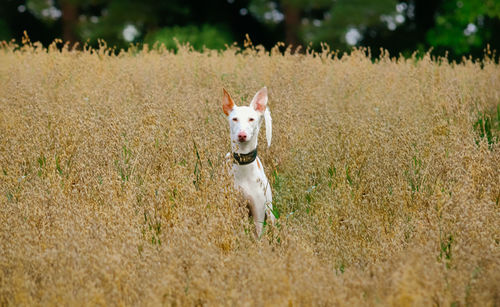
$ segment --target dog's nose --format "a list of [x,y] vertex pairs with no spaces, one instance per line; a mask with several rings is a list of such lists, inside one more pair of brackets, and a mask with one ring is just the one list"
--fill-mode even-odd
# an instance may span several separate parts
[[241,131],[238,133],[238,137],[239,141],[246,141],[247,136],[246,132],[242,131]]

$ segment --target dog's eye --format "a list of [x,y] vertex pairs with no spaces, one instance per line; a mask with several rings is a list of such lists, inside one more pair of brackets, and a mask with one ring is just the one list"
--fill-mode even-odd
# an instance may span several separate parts
[[253,122],[254,120],[254,118],[249,118],[249,122]]
[[232,118],[233,121],[236,122],[239,120],[235,117],[236,118]]

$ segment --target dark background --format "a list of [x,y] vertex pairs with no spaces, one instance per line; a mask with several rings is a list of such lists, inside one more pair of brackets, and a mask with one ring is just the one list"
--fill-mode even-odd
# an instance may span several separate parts
[[355,46],[370,47],[374,56],[378,55],[380,48],[386,48],[392,56],[402,54],[409,57],[413,52],[425,52],[431,48],[434,55],[447,55],[451,59],[460,60],[463,56],[482,57],[487,44],[493,50],[498,50],[500,46],[500,0],[408,0],[404,1],[390,0],[274,0],[217,0],[213,1],[173,0],[167,1],[141,0],[0,0],[0,40],[15,40],[20,42],[25,30],[32,41],[40,41],[46,46],[59,37],[65,41],[84,43],[96,46],[99,38],[105,40],[110,47],[125,48],[133,44],[161,42],[170,48],[176,48],[176,42],[190,42],[195,49],[210,48],[220,49],[233,42],[242,45],[248,33],[254,45],[261,44],[268,48],[273,47],[277,42],[319,49],[322,42],[326,43],[334,50],[346,51]]

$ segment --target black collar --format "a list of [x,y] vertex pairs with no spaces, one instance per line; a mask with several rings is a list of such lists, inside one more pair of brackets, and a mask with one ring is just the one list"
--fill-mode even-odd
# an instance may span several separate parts
[[252,151],[248,153],[245,154],[241,153],[233,153],[233,157],[237,164],[242,165],[246,165],[251,163],[256,160],[257,154],[257,148]]

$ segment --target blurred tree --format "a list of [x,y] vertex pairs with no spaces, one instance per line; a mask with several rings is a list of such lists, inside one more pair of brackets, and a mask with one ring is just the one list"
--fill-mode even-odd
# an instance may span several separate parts
[[[105,39],[108,43],[122,46],[140,36],[141,30],[155,28],[161,20],[166,20],[186,17],[188,12],[179,0],[162,1],[146,0],[142,1],[130,0],[34,0],[26,0],[27,9],[44,22],[48,24],[60,22],[61,26],[61,32],[63,40],[72,42],[90,40],[94,42],[99,38]],[[135,29],[137,36],[133,32],[123,34],[125,29]]]
[[0,40],[6,40],[10,39],[11,35],[9,28],[5,20],[1,19],[0,20]]
[[354,29],[358,36],[360,36],[359,31],[384,22],[380,19],[380,15],[393,13],[398,0],[381,0],[377,1],[365,0],[338,0],[334,1],[328,0],[251,0],[250,10],[262,21],[272,25],[284,24],[285,42],[296,46],[300,44],[311,42],[315,44],[325,42],[336,48],[344,49],[349,45],[354,45],[359,39],[349,37],[349,31]]
[[83,1],[71,0],[60,0],[61,13],[62,19],[62,36],[63,40],[72,43],[78,42],[78,37],[76,32],[76,28],[78,23],[79,14],[78,13],[78,6]]
[[46,25],[59,29],[53,33],[53,38],[62,37],[66,41],[85,41],[89,40],[92,45],[96,45],[97,39],[102,38],[110,45],[125,47],[132,42],[140,42],[147,37],[149,42],[153,37],[161,37],[164,42],[167,35],[179,36],[180,41],[188,37],[196,42],[195,46],[201,49],[200,42],[204,39],[207,46],[212,45],[223,47],[222,40],[229,45],[235,37],[243,40],[245,33],[251,32],[262,38],[268,47],[277,40],[273,36],[273,31],[269,31],[252,16],[241,14],[240,10],[246,6],[249,0],[233,1],[218,1],[214,2],[191,0],[172,0],[166,1],[144,0],[7,0],[7,1],[17,2],[16,6],[26,6],[26,11]]
[[177,49],[177,42],[183,44],[188,43],[197,50],[201,50],[205,47],[211,49],[222,49],[226,44],[229,45],[234,41],[229,30],[224,28],[208,25],[210,24],[204,24],[203,26],[199,27],[193,25],[181,27],[177,26],[171,27],[165,27],[149,33],[148,34],[143,42],[153,45],[156,43],[162,43],[169,49]]
[[129,43],[146,42],[151,43],[157,39],[173,47],[173,36],[182,41],[188,40],[197,48],[206,47],[219,48],[233,40],[242,42],[246,33],[250,34],[253,42],[269,48],[275,45],[278,40],[295,46],[312,42],[316,48],[319,42],[326,42],[334,48],[344,50],[353,45],[370,46],[375,57],[380,46],[387,49],[393,54],[402,53],[407,56],[415,50],[427,50],[433,46],[435,55],[449,52],[450,57],[459,58],[465,54],[481,56],[487,43],[494,49],[500,49],[500,0],[334,0],[222,0],[214,1],[192,0],[171,0],[167,1],[145,0],[0,0],[0,39],[15,38],[19,41],[25,29],[33,40],[39,40],[46,44],[52,42],[54,38],[62,38],[66,41],[87,41],[96,46],[98,38],[102,38],[110,45],[126,48]]
[[32,14],[44,23],[50,26],[55,26],[61,34],[60,38],[67,42],[74,43],[79,41],[79,36],[77,30],[80,15],[80,8],[87,4],[96,2],[99,0],[60,0],[56,2],[53,0],[26,0],[25,4],[21,4],[17,7],[24,7],[23,12],[27,11]]
[[377,56],[380,47],[389,50],[391,54],[403,53],[407,57],[416,50],[424,52],[433,47],[433,54],[440,55],[448,54],[449,58],[458,60],[464,55],[469,54],[475,57],[482,57],[487,43],[493,49],[500,50],[500,1],[496,0],[406,0],[396,4],[396,13],[392,16],[385,16],[386,24],[370,28],[363,32],[361,44],[372,47],[372,54]]
[[397,54],[401,53],[408,57],[416,50],[426,51],[431,46],[426,43],[426,35],[428,31],[434,27],[437,11],[441,4],[442,0],[423,0],[411,1],[403,1],[397,4],[395,13],[391,16],[384,16],[386,22],[365,30],[362,34],[361,45],[370,46],[372,49],[372,54],[377,56],[382,48],[389,50],[391,54]]
[[28,10],[26,4],[26,0],[2,0],[0,3],[0,40],[9,40],[13,38],[20,40],[25,30],[28,30],[30,34],[35,40],[47,43],[52,41],[54,37],[50,34],[57,29],[57,24],[43,22]]
[[494,44],[493,37],[498,41],[499,36],[494,37],[495,32],[498,27],[500,16],[500,1],[492,0],[445,0],[439,8],[435,26],[427,33],[426,37],[429,44],[438,48],[452,49],[455,55],[461,55],[478,48],[483,49],[487,43]]
[[153,31],[167,24],[176,24],[181,20],[188,19],[189,9],[181,4],[180,0],[163,1],[147,0],[142,1],[126,0],[101,0],[100,3],[90,3],[82,7],[81,20],[78,29],[81,39],[88,39],[93,42],[100,38],[105,40],[108,44],[123,47],[132,42],[137,42],[149,32]]

